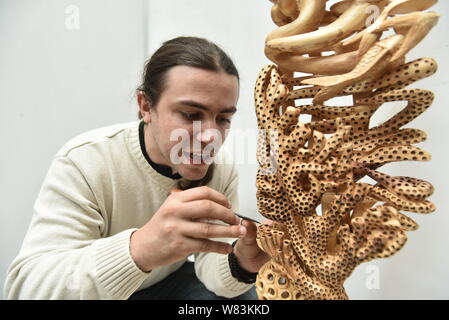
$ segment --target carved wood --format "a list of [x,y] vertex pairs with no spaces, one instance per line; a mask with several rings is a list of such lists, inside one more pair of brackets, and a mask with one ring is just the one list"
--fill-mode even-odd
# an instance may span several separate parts
[[[372,259],[389,257],[402,248],[407,240],[406,231],[416,230],[418,225],[401,211],[425,214],[433,212],[436,207],[427,199],[434,190],[430,183],[415,178],[390,176],[378,170],[385,164],[400,161],[430,161],[430,154],[414,145],[426,139],[426,133],[420,130],[404,127],[430,107],[434,98],[433,93],[429,90],[408,88],[412,83],[436,73],[437,64],[431,57],[406,62],[406,54],[418,44],[438,21],[438,13],[425,11],[438,1],[434,0],[341,0],[328,9],[325,0],[273,0],[271,17],[279,27],[266,37],[265,55],[275,63],[261,70],[255,89],[255,101],[259,132],[257,157],[259,165],[256,183],[258,207],[261,214],[276,223],[259,226],[257,240],[259,245],[272,259],[261,268],[255,285],[260,299],[348,299],[343,284],[357,266]],[[391,101],[407,101],[407,106],[382,124],[374,126],[370,123],[374,113]],[[352,95],[353,104],[346,106],[330,106],[327,101],[335,97]],[[311,104],[295,105],[295,99],[313,99]],[[359,181],[367,175],[377,183],[371,184]],[[381,15],[371,21],[373,5]],[[312,121],[304,122],[299,120],[299,115],[309,115]],[[294,77],[294,72],[306,73],[301,77]]]

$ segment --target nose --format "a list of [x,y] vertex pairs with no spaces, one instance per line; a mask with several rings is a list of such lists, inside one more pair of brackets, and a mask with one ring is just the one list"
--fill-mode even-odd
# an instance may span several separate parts
[[211,121],[198,121],[197,125],[194,122],[194,134],[195,140],[203,144],[208,144],[214,141],[220,137],[216,136],[220,134],[214,123],[213,125]]
[[214,128],[207,128],[209,129],[205,129],[198,132],[196,136],[197,141],[202,142],[200,143],[207,144],[213,142],[216,138],[217,134],[219,134],[218,130]]

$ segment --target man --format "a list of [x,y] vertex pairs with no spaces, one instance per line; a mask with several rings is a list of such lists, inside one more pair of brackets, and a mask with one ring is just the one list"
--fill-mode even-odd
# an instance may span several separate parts
[[[10,266],[5,286],[5,296],[11,299],[184,299],[255,298],[253,286],[256,273],[269,258],[256,244],[256,225],[248,221],[242,221],[233,213],[238,211],[237,172],[225,153],[218,150],[224,140],[237,104],[239,85],[238,72],[229,57],[218,47],[204,38],[182,37],[165,42],[149,60],[137,96],[141,121],[98,129],[79,136],[67,143],[55,156],[35,204],[33,218],[19,255]],[[188,138],[180,143],[172,138],[174,132],[185,132]],[[194,265],[185,259],[194,253]],[[179,192],[173,189],[186,189]]]

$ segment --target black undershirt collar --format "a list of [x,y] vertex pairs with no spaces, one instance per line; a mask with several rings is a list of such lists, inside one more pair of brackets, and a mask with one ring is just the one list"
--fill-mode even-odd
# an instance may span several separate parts
[[152,168],[160,174],[166,177],[173,179],[180,179],[183,177],[177,173],[176,174],[172,174],[172,170],[169,166],[158,164],[152,161],[149,156],[147,152],[145,147],[144,132],[144,121],[141,121],[139,125],[139,138],[141,150],[145,158]]

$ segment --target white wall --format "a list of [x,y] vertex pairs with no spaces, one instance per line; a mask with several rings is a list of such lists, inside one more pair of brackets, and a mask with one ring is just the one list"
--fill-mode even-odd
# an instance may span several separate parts
[[[252,96],[253,86],[260,68],[269,62],[263,55],[264,37],[275,27],[270,18],[271,3],[267,0],[240,1],[236,0],[179,0],[159,1],[137,0],[72,0],[0,0],[0,134],[1,140],[0,177],[0,285],[3,286],[6,269],[18,251],[31,217],[33,204],[52,157],[61,145],[74,135],[93,128],[135,119],[137,107],[133,99],[134,90],[139,83],[144,60],[165,40],[178,35],[193,35],[206,37],[222,46],[234,60],[241,74],[241,89],[238,109],[233,126],[235,133],[257,129]],[[448,171],[449,156],[445,143],[445,121],[448,114],[444,104],[448,97],[445,72],[449,71],[447,60],[449,42],[446,33],[449,28],[448,19],[444,15],[431,34],[409,57],[431,56],[439,61],[440,71],[433,78],[416,83],[415,87],[432,89],[438,95],[433,107],[410,125],[428,132],[429,140],[421,146],[433,154],[431,163],[402,163],[384,168],[386,172],[423,178],[435,184],[436,192],[432,199],[438,207],[437,212],[426,216],[410,214],[421,225],[419,230],[409,234],[409,240],[404,249],[389,259],[375,261],[359,267],[345,284],[352,299],[449,299],[449,266],[447,233],[449,224],[448,202],[445,198],[449,180]],[[257,217],[255,178],[257,167],[253,145],[249,147],[247,164],[239,164],[241,213]],[[65,23],[68,16],[65,10],[70,5],[76,5],[80,10],[80,30],[68,30]],[[373,269],[368,266],[378,267],[380,277],[380,288],[369,290],[366,286]],[[441,1],[434,9],[443,14],[449,12],[448,1]]]

